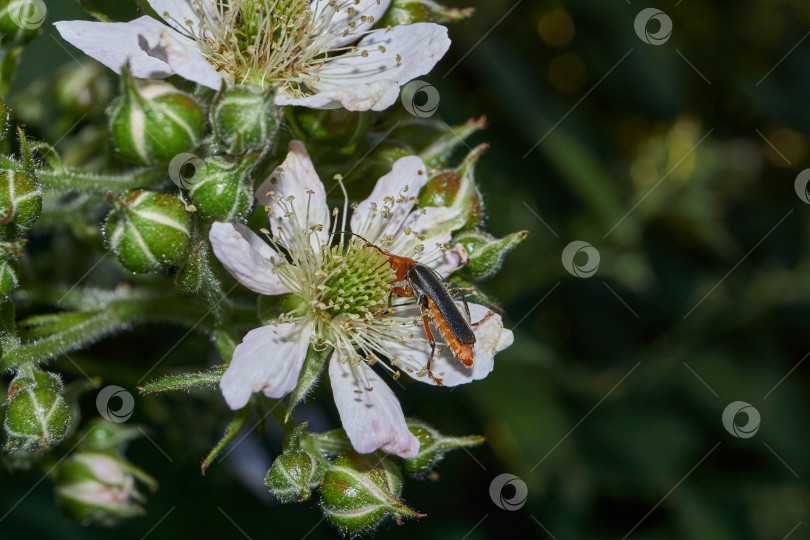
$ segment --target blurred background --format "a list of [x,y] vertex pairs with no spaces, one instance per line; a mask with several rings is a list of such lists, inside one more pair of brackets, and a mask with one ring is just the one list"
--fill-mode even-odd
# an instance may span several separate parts
[[[404,410],[451,434],[484,434],[486,445],[450,454],[438,468],[439,482],[408,480],[403,499],[428,517],[399,526],[390,521],[376,533],[387,538],[672,538],[810,538],[809,458],[810,306],[810,199],[798,173],[809,166],[810,4],[802,0],[546,1],[447,1],[451,6],[476,8],[475,17],[450,25],[451,51],[426,79],[441,92],[440,116],[452,126],[485,115],[488,127],[467,143],[491,142],[476,171],[486,204],[488,230],[499,237],[526,228],[530,237],[506,259],[502,272],[480,287],[502,304],[516,343],[499,357],[489,378],[451,392],[414,384],[399,394]],[[0,510],[13,509],[0,525],[3,538],[55,536],[80,539],[169,537],[338,538],[313,502],[283,506],[271,500],[261,482],[282,432],[269,424],[260,437],[250,437],[201,478],[198,467],[228,419],[218,392],[202,394],[137,398],[133,420],[147,427],[149,436],[133,443],[127,457],[157,478],[161,489],[147,501],[148,514],[111,529],[87,528],[63,518],[54,507],[51,483],[36,473],[0,471]],[[72,152],[84,167],[100,156],[79,149],[103,135],[91,117],[57,115],[64,71],[90,60],[62,40],[49,22],[86,17],[72,1],[48,0],[48,23],[25,51],[9,104],[33,134]],[[55,362],[68,379],[86,370],[103,375],[106,383],[132,388],[144,370],[165,354],[160,372],[199,369],[214,361],[206,336],[191,334],[174,348],[180,329],[147,325]],[[323,384],[302,415],[324,429],[336,423],[328,384]],[[93,4],[123,21],[136,17],[135,9],[118,0],[95,0]],[[49,241],[44,268],[76,243],[64,233]],[[102,70],[107,82],[89,100],[104,104],[116,91],[116,76]],[[507,486],[492,482],[506,472]],[[102,252],[86,254],[91,263]]]

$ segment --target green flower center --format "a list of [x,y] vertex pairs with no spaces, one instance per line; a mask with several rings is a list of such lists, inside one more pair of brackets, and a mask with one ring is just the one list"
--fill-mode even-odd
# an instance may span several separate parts
[[330,248],[326,253],[322,270],[325,276],[316,289],[315,299],[321,311],[331,316],[346,314],[361,316],[386,306],[395,276],[387,257],[372,247],[366,247],[365,242],[353,239],[346,249],[342,244]]

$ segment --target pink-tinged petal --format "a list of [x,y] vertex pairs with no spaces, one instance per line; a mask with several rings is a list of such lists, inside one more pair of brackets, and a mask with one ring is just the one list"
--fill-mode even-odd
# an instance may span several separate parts
[[[410,156],[398,159],[389,173],[379,179],[369,197],[360,203],[354,211],[351,220],[351,230],[372,241],[383,236],[391,235],[400,230],[404,222],[414,205],[421,189],[428,182],[426,167],[420,158],[415,156]],[[388,217],[382,217],[379,213],[388,207]]]
[[84,21],[62,21],[54,23],[62,38],[111,69],[120,74],[122,66],[129,62],[133,76],[141,78],[164,78],[174,73],[165,58],[159,58],[150,50],[159,40],[160,33],[171,29],[147,15],[129,22],[123,23],[107,23]]
[[[316,227],[310,238],[311,244],[316,253],[320,252],[320,246],[327,242],[329,234],[329,211],[326,201],[325,189],[316,172],[313,164],[302,142],[295,140],[290,143],[290,150],[284,162],[262,184],[256,192],[256,197],[261,204],[269,207],[269,216],[273,234],[278,235],[279,227],[283,230],[278,240],[285,246],[293,249],[301,248],[292,240],[301,236],[301,230],[311,231]],[[276,200],[280,196],[284,200]]]
[[243,285],[253,291],[265,295],[277,295],[286,293],[290,291],[273,271],[279,258],[278,254],[257,235],[244,225],[227,223],[215,222],[210,229],[209,237],[215,255],[227,270]]
[[[431,369],[435,377],[442,380],[443,386],[456,386],[484,378],[494,369],[494,355],[513,344],[513,333],[503,327],[502,317],[484,306],[470,303],[469,306],[472,323],[480,323],[472,327],[476,340],[474,347],[474,362],[471,368],[465,367],[453,354],[449,347],[444,344],[437,329],[433,325],[433,332],[437,339],[437,347]],[[421,367],[425,365],[429,357],[430,347],[426,340],[406,340],[404,344],[400,344],[393,340],[386,346],[390,349],[385,352],[398,359],[398,365],[411,367],[413,371],[407,373],[414,379],[430,384],[436,384]],[[462,314],[466,316],[462,302],[456,302]],[[424,335],[414,333],[420,337]]]
[[[417,438],[408,430],[400,404],[393,392],[372,369],[364,363],[352,367],[350,361],[342,362],[339,354],[335,351],[329,365],[329,373],[335,401],[344,429],[356,451],[365,454],[381,449],[404,458],[414,458],[418,453],[420,444]],[[366,388],[366,382],[361,382],[360,377],[364,377],[370,387]]]
[[330,34],[338,36],[332,43],[333,49],[356,41],[380,19],[390,4],[390,0],[341,0],[331,3],[327,0],[311,0],[311,7],[315,20],[320,22],[314,30],[319,35]]
[[295,388],[305,359],[312,329],[311,324],[291,323],[264,326],[250,331],[234,351],[232,360],[221,380],[220,387],[224,398],[230,408],[236,410],[245,407],[253,393],[261,391],[269,398],[282,398]]
[[179,35],[175,32],[168,30],[160,33],[159,44],[166,56],[167,61],[174,73],[188,80],[216,90],[220,89],[223,80],[221,75],[216,70],[200,52],[194,41]]
[[337,103],[349,110],[384,110],[395,103],[399,94],[399,87],[413,79],[429,72],[450,47],[450,41],[445,27],[431,23],[418,23],[373,31],[358,43],[358,53],[351,52],[335,57],[316,70],[317,80],[308,84],[314,92],[313,96],[301,97],[279,94],[276,99],[277,105],[296,105],[317,108],[333,108]]

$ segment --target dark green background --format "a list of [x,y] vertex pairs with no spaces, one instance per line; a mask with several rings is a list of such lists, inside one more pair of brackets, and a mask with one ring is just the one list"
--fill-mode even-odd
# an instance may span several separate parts
[[[547,537],[544,527],[556,538],[622,538],[638,524],[632,538],[810,538],[808,368],[810,300],[809,207],[794,193],[794,179],[808,164],[810,45],[810,4],[801,0],[640,2],[619,0],[506,2],[469,0],[478,10],[474,18],[450,26],[452,49],[426,79],[440,89],[440,115],[452,125],[486,114],[489,128],[470,142],[492,142],[476,175],[487,204],[487,228],[498,235],[528,228],[529,238],[483,288],[502,301],[516,344],[497,357],[496,369],[486,380],[452,391],[413,385],[398,393],[405,410],[452,434],[483,433],[488,444],[450,455],[438,469],[440,481],[408,481],[403,498],[428,517],[402,525],[387,523],[376,534],[387,537],[460,538]],[[234,523],[250,538],[335,538],[314,502],[283,506],[251,494],[234,471],[252,462],[247,455],[216,465],[201,479],[198,465],[228,418],[219,394],[137,399],[134,420],[146,425],[171,462],[145,438],[132,444],[127,457],[159,479],[162,488],[147,502],[148,514],[110,530],[86,528],[61,518],[53,506],[51,485],[36,472],[0,473],[0,513],[24,499],[0,525],[2,538],[57,536],[68,538],[140,538],[152,530],[150,538],[241,536]],[[127,385],[173,345],[183,329],[148,327],[103,343],[73,359],[111,384]],[[11,102],[31,99],[32,81],[68,63],[86,59],[47,25],[25,53]],[[653,4],[673,18],[672,39],[660,46],[646,44],[633,32],[635,14]],[[591,243],[602,256],[598,272],[587,280],[570,276],[561,265],[562,248],[575,239]],[[724,429],[720,417],[727,404],[741,399],[761,412],[761,428],[752,438],[735,438]],[[507,471],[528,485],[527,504],[515,513],[498,508],[489,496],[490,481]],[[209,363],[207,339],[191,335],[160,366],[166,372]],[[336,421],[327,384],[305,412],[321,428]],[[81,11],[67,0],[48,0],[49,21],[82,17]],[[255,447],[277,451],[279,430],[271,425]],[[118,0],[94,3],[126,20],[134,14]],[[67,128],[42,122],[35,133],[55,142]],[[80,376],[68,361],[54,363],[68,378]],[[260,483],[261,467],[249,473]]]

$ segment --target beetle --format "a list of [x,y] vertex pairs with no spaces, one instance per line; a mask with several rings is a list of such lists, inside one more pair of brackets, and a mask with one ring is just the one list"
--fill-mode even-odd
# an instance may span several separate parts
[[367,243],[365,247],[371,247],[386,256],[396,276],[392,284],[407,282],[404,287],[399,286],[393,287],[389,296],[389,309],[394,295],[402,297],[414,296],[421,310],[425,334],[432,349],[427,364],[428,376],[438,385],[443,385],[442,380],[434,376],[430,369],[435,353],[436,345],[434,337],[429,325],[429,317],[433,318],[439,330],[455,356],[465,367],[472,368],[474,361],[474,347],[476,340],[472,327],[481,323],[471,323],[469,308],[465,299],[463,299],[466,312],[466,320],[445,286],[441,277],[435,270],[410,258],[392,254],[371,243]]

